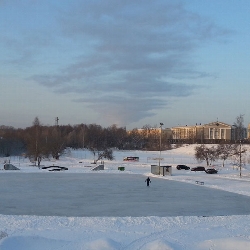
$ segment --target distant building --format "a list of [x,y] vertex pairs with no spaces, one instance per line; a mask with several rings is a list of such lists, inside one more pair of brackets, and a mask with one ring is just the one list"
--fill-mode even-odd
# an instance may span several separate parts
[[247,133],[247,139],[250,140],[250,124],[248,124]]
[[141,135],[145,138],[149,138],[150,137],[156,139],[154,140],[159,140],[160,133],[162,133],[162,138],[166,143],[166,141],[174,143],[208,143],[233,142],[246,139],[246,138],[250,139],[250,124],[248,125],[248,129],[244,128],[238,128],[234,125],[230,125],[222,122],[217,121],[206,124],[199,124],[188,126],[189,125],[182,126],[178,126],[170,128],[154,128],[148,128],[136,129],[137,133]]
[[246,134],[244,131],[240,138],[237,132],[237,128],[236,128],[232,125],[227,124],[222,122],[216,121],[217,122],[212,122],[207,124],[201,125],[183,126],[173,127],[171,128],[172,132],[173,140],[177,142],[184,141],[204,143],[210,143],[214,142],[216,143],[220,141],[229,141],[242,139],[246,138],[245,134]]
[[162,133],[162,137],[172,138],[172,133],[171,128],[162,128],[162,130],[159,126],[159,128],[145,128],[137,129],[137,132],[142,135],[143,135],[147,138],[148,137],[153,136],[157,138],[159,138],[160,134],[161,133]]

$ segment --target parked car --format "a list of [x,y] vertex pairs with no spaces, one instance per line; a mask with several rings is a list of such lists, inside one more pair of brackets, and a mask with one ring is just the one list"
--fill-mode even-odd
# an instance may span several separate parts
[[208,174],[217,174],[218,172],[216,169],[212,168],[208,169],[207,169],[204,171]]
[[50,171],[57,171],[68,170],[68,168],[67,167],[53,166],[55,165],[51,166],[45,166],[41,168],[44,169],[48,169]]
[[192,168],[191,171],[205,171],[205,167],[199,166]]
[[185,165],[177,165],[176,169],[177,168],[179,170],[183,169],[188,170],[191,168]]

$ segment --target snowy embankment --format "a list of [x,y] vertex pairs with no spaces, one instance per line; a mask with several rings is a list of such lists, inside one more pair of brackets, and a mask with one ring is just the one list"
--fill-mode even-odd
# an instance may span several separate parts
[[[198,250],[243,250],[250,249],[250,215],[232,216],[198,217],[200,216],[154,217],[65,217],[31,216],[0,215],[0,250],[38,250],[42,249],[99,250],[133,249],[154,250],[182,250],[187,249]],[[242,165],[242,178],[239,177],[239,169],[234,167],[231,161],[227,161],[225,167],[221,168],[221,163],[217,161],[215,166],[219,171],[217,175],[210,175],[203,173],[182,170],[178,171],[175,167],[178,164],[185,164],[191,167],[202,164],[196,162],[193,156],[195,146],[186,146],[174,150],[162,152],[162,164],[173,165],[173,176],[156,177],[185,182],[195,185],[195,181],[199,180],[204,182],[204,187],[210,187],[212,192],[219,189],[250,196],[250,174],[247,155],[245,159],[246,164]],[[106,174],[112,173],[121,174],[125,173],[134,174],[150,175],[150,165],[157,163],[158,152],[127,151],[115,152],[115,161],[105,161],[105,170],[101,173]],[[58,161],[42,161],[44,166],[57,165],[68,167],[68,171],[61,172],[62,174],[75,173],[83,174],[91,172],[93,157],[88,152],[79,150],[70,152]],[[31,166],[27,159],[15,157],[10,159],[11,163],[20,168],[20,174],[46,172],[51,175],[53,173]],[[140,161],[135,163],[123,162],[123,157],[130,156],[140,156]],[[125,167],[125,172],[118,171],[119,166]],[[0,174],[11,174],[11,171],[1,171]]]
[[113,250],[122,249],[131,250],[135,249],[152,250],[182,250],[186,249],[215,250],[245,250],[250,249],[249,226],[250,216],[212,217],[138,217],[134,218],[130,217],[118,218],[106,217],[100,218],[96,217],[84,218],[48,217],[26,216],[0,216],[0,223],[2,230],[0,233],[1,241],[0,250],[7,250],[13,249],[24,250],[53,250],[57,249],[66,250]]

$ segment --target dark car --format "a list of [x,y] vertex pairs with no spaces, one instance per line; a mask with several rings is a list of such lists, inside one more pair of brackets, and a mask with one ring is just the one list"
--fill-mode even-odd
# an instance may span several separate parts
[[204,171],[208,174],[217,174],[218,172],[216,169],[212,168],[208,169],[207,169]]
[[201,166],[199,166],[192,168],[191,171],[205,171],[205,168]]
[[67,167],[53,166],[55,165],[51,166],[45,166],[41,168],[44,169],[48,169],[50,171],[57,171],[68,170],[68,168]]
[[177,165],[176,169],[177,168],[179,170],[183,169],[188,170],[191,168],[185,165]]

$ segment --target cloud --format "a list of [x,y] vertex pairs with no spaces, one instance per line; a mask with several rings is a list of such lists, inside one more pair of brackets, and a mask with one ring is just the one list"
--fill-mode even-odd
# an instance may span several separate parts
[[[154,115],[154,110],[166,107],[169,97],[178,96],[182,97],[191,95],[199,86],[189,84],[186,79],[206,77],[210,73],[197,71],[195,63],[191,55],[206,42],[212,41],[224,36],[227,32],[206,19],[194,13],[187,11],[182,1],[154,0],[156,1],[128,0],[119,1],[115,0],[104,1],[100,0],[92,0],[90,1],[74,1],[69,9],[64,11],[63,15],[59,18],[60,30],[62,38],[71,43],[72,48],[77,47],[77,56],[63,67],[56,72],[35,75],[31,78],[37,82],[52,89],[58,93],[74,93],[76,97],[74,101],[82,102],[101,114],[108,110],[109,117],[125,123],[134,122],[146,117]],[[78,98],[79,93],[83,98]]]
[[126,97],[122,96],[115,96],[109,95],[111,96],[105,96],[101,98],[93,96],[94,97],[88,97],[76,99],[75,102],[84,103],[90,108],[101,115],[102,119],[108,124],[116,124],[120,126],[124,126],[129,121],[137,122],[146,117],[150,117],[154,115],[153,109],[163,108],[167,101],[163,101],[159,98],[154,97],[150,98],[141,97],[137,96],[130,96]]

